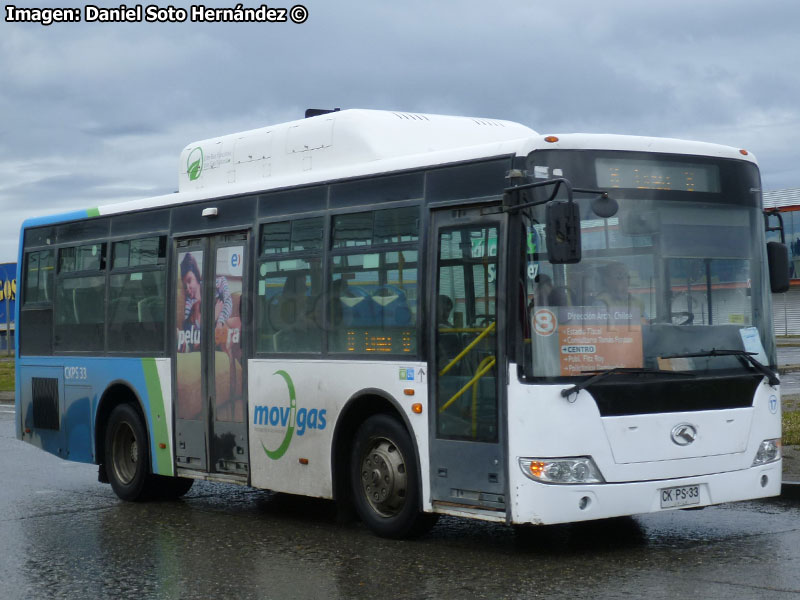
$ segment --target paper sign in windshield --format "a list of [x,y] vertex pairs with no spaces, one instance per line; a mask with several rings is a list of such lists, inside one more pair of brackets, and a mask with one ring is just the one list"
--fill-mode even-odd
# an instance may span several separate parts
[[[606,370],[619,367],[632,368],[641,368],[643,364],[641,314],[639,309],[595,307],[548,307],[540,309],[534,316],[534,329],[538,335],[546,335],[546,329],[554,339],[553,333],[557,332],[560,375],[578,375],[586,371]],[[547,323],[548,327],[542,327],[542,322]]]

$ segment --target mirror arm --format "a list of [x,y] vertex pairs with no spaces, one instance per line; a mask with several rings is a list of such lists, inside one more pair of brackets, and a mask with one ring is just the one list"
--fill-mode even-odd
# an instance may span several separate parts
[[572,187],[569,181],[564,178],[557,178],[548,180],[520,185],[504,189],[504,195],[509,195],[513,192],[547,186],[554,186],[552,192],[547,199],[520,204],[512,206],[503,206],[503,212],[511,212],[531,207],[549,203],[556,197],[562,184],[567,188],[568,196],[568,200],[572,203]]
[[[785,240],[784,225],[781,213],[776,209],[768,209],[763,211],[764,218],[765,222],[765,231],[768,232],[775,231],[779,231],[781,239],[781,243],[785,245]],[[779,222],[779,226],[775,227],[771,227],[769,224],[770,217],[776,216]]]
[[575,193],[594,194],[598,194],[600,198],[606,199],[609,198],[608,192],[601,190],[585,189],[577,188],[573,188],[573,192]]
[[555,199],[561,186],[564,185],[567,190],[567,201],[573,202],[572,193],[592,194],[596,194],[605,199],[609,197],[607,191],[578,188],[573,188],[570,182],[565,178],[557,178],[548,180],[511,187],[504,189],[504,194],[510,194],[517,191],[547,186],[554,186],[553,191],[547,199],[525,203],[512,206],[503,206],[503,212],[511,212],[548,203]]

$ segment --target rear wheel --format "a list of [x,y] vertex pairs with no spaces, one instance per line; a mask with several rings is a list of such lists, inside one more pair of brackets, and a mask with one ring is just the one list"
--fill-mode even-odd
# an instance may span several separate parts
[[397,420],[387,415],[379,414],[368,418],[358,430],[351,454],[351,482],[356,511],[368,528],[378,535],[391,538],[413,537],[426,531],[436,523],[436,515],[425,515],[419,512],[420,485],[415,453],[408,432]]
[[151,490],[151,476],[149,472],[150,455],[147,434],[142,418],[137,410],[129,404],[120,404],[113,409],[109,417],[105,438],[105,449],[106,471],[110,483],[117,496],[123,500],[132,501],[147,499]]

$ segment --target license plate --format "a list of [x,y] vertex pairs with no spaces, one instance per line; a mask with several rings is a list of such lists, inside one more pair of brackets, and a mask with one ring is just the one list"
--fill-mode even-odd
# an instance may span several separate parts
[[661,489],[660,491],[661,501],[661,509],[678,507],[699,504],[700,500],[699,485],[685,486]]

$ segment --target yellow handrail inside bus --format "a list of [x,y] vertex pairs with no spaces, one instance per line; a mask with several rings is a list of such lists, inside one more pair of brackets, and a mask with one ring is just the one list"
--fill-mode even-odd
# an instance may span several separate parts
[[[478,380],[490,370],[496,364],[496,358],[493,356],[487,356],[481,363],[475,376],[448,400],[444,405],[440,407],[439,412],[442,413],[450,406],[470,388],[476,384]],[[474,398],[474,404],[478,400],[476,395]],[[473,413],[475,412],[473,408]],[[475,418],[473,414],[473,419]]]
[[475,347],[481,340],[494,330],[496,326],[496,322],[493,322],[482,330],[482,333],[479,335],[455,357],[439,372],[439,376],[444,375]]
[[439,333],[476,333],[483,332],[485,328],[483,327],[458,327],[460,328],[452,327],[440,327],[438,329]]
[[[472,437],[477,438],[477,412],[478,390],[477,380],[474,386],[473,384],[472,399]],[[483,359],[478,367],[478,377],[480,377],[484,374],[496,364],[496,358],[493,356],[488,356]]]

